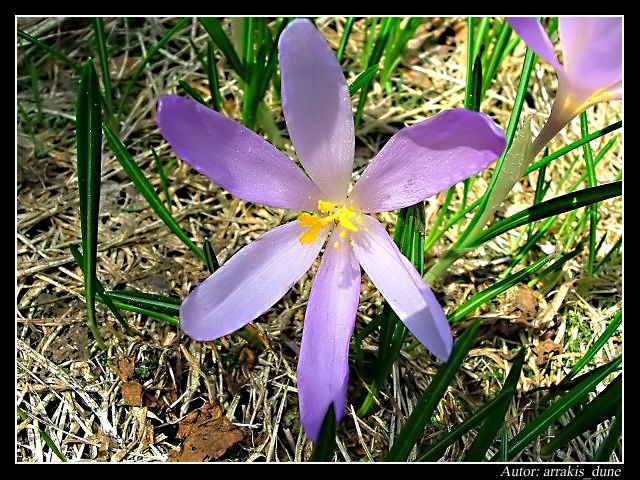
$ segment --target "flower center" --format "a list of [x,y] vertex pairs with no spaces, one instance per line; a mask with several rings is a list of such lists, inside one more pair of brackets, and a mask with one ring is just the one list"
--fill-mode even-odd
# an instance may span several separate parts
[[333,222],[344,229],[339,236],[344,239],[347,234],[347,230],[353,232],[359,231],[357,225],[362,224],[362,213],[344,205],[335,204],[328,201],[318,200],[318,214],[313,214],[305,212],[298,217],[300,225],[309,229],[300,237],[300,243],[311,243],[317,240],[318,233],[330,223]]

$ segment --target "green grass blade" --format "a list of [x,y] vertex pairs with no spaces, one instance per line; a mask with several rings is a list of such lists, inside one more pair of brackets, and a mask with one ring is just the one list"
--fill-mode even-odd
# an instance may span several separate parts
[[565,263],[574,258],[580,254],[584,248],[586,242],[582,241],[577,246],[575,249],[563,255],[542,271],[536,276],[527,284],[529,287],[533,287],[535,284],[546,276],[557,271],[561,269]]
[[[40,428],[36,419],[33,419],[38,429],[40,437],[56,456],[63,462],[68,462],[67,458],[63,455],[57,446],[50,437],[45,430]],[[22,420],[27,420],[30,418],[18,407],[16,407],[18,414]]]
[[113,97],[110,76],[109,61],[109,57],[107,52],[106,37],[104,29],[104,20],[100,17],[95,17],[93,20],[94,35],[99,55],[102,73],[104,92],[104,96],[107,108],[107,114],[110,118],[113,113]]
[[18,37],[23,39],[36,46],[44,50],[52,55],[72,69],[77,73],[80,73],[83,67],[79,66],[72,60],[67,56],[58,50],[47,45],[43,42],[18,28],[17,31]]
[[433,224],[430,226],[429,233],[425,241],[425,252],[428,252],[433,245],[437,241],[438,229],[444,220],[455,191],[455,187],[451,187],[447,192],[443,203],[439,209],[438,214]]
[[325,415],[318,439],[314,446],[314,447],[310,461],[314,462],[328,462],[332,460],[335,447],[336,423],[336,418],[333,402]]
[[[143,308],[124,302],[117,300],[112,300],[114,304],[118,308],[122,310],[129,311],[158,319],[172,326],[177,327],[179,326],[179,321],[177,318],[161,313]],[[104,302],[106,300],[101,296],[97,296],[98,301]]]
[[349,86],[349,92],[350,96],[354,95],[368,83],[371,82],[375,75],[378,71],[380,67],[377,63],[363,71]]
[[[597,375],[591,376],[581,381],[554,403],[547,408],[512,439],[511,440],[508,451],[508,459],[513,460],[528,445],[547,430],[557,419],[567,411],[575,406],[587,396],[589,392],[593,391],[599,383],[616,370],[620,368],[622,360],[621,355],[607,364]],[[492,460],[496,460],[495,456]]]
[[[104,303],[107,306],[114,316],[123,327],[127,334],[131,334],[130,328],[128,323],[114,304],[107,298]],[[85,261],[83,256],[79,250],[74,245],[69,247],[71,253],[84,275],[85,275],[84,264]],[[99,296],[104,296],[105,290],[100,281],[96,278],[95,282],[96,292]]]
[[622,405],[620,405],[616,413],[615,418],[610,427],[609,433],[605,440],[600,444],[591,461],[598,462],[608,462],[615,449],[622,434]]
[[192,87],[187,83],[183,80],[179,80],[178,83],[183,90],[192,98],[203,105],[207,106],[207,104],[200,94]]
[[502,425],[500,447],[499,452],[500,458],[500,462],[507,462],[508,442],[509,442],[508,435],[508,425],[506,420],[504,420]]
[[125,290],[119,290],[117,291],[108,291],[102,296],[109,299],[148,310],[156,313],[160,313],[172,316],[178,316],[181,300],[177,298],[164,295],[152,294],[137,291]]
[[245,68],[237,54],[229,38],[225,32],[219,19],[206,17],[199,17],[199,21],[216,45],[226,57],[234,71],[239,75],[241,79],[246,80],[246,73]]
[[481,49],[483,45],[490,26],[490,17],[483,17],[480,22],[474,43],[474,48],[472,54],[473,59],[477,58],[481,53]]
[[42,124],[43,119],[42,106],[42,100],[40,94],[40,85],[38,72],[34,62],[32,61],[31,57],[27,55],[26,60],[28,64],[28,68],[31,82],[32,92],[36,108],[37,116],[37,120],[38,124]]
[[215,252],[208,238],[205,238],[203,244],[203,249],[205,256],[205,262],[210,273],[214,273],[220,266]]
[[602,265],[606,264],[606,263],[609,259],[622,245],[622,236],[616,243],[603,258],[599,263],[595,265],[593,272],[595,273]]
[[618,408],[622,401],[622,375],[618,375],[609,385],[588,404],[578,412],[572,420],[566,425],[562,426],[552,440],[542,448],[540,455],[543,457],[551,456],[558,450],[562,448],[573,439],[587,431],[592,430],[599,424],[614,416]]
[[176,33],[184,27],[190,20],[188,17],[181,20],[162,37],[160,41],[155,44],[147,53],[135,71],[133,76],[129,81],[119,104],[118,113],[118,118],[120,118],[124,107],[130,95],[134,85],[143,71],[145,67],[153,57],[173,36]]
[[600,336],[592,345],[585,354],[572,368],[570,372],[560,383],[560,385],[565,384],[575,377],[595,356],[617,330],[622,322],[622,310],[618,310],[614,315],[611,321],[605,330]]
[[496,42],[493,47],[488,65],[486,69],[486,72],[482,82],[482,91],[481,95],[484,96],[484,94],[491,84],[496,75],[502,59],[502,54],[507,45],[512,32],[512,30],[508,23],[505,21],[501,26]]
[[531,265],[523,269],[496,283],[490,287],[478,293],[458,308],[451,314],[447,317],[450,323],[454,323],[466,317],[466,316],[508,289],[521,282],[522,280],[535,273],[545,265],[553,256],[547,256],[537,261]]
[[98,234],[101,175],[101,161],[102,133],[100,128],[101,122],[101,104],[99,94],[98,78],[91,59],[86,62],[82,71],[77,98],[76,112],[77,170],[80,199],[82,244],[84,259],[84,284],[88,325],[93,334],[99,348],[106,348],[96,323],[95,299],[96,293],[96,265]]
[[387,43],[387,50],[384,55],[384,65],[380,77],[381,82],[389,93],[391,93],[390,77],[393,72],[399,63],[402,55],[408,43],[415,33],[417,29],[423,21],[423,17],[408,18],[405,25],[401,30],[395,29],[396,35],[393,41]]
[[461,336],[455,344],[448,362],[442,365],[428,387],[418,400],[410,416],[405,423],[385,460],[390,461],[406,461],[414,445],[421,437],[437,406],[460,367],[469,350],[473,345],[478,333],[480,325],[480,321],[475,321]]
[[342,63],[346,49],[347,43],[348,43],[348,39],[352,30],[353,25],[355,22],[355,17],[349,17],[345,23],[343,33],[340,40],[339,47],[336,54],[337,59],[338,63]]
[[103,128],[105,136],[114,154],[131,180],[139,191],[145,198],[149,204],[160,218],[167,226],[198,258],[204,262],[206,257],[202,251],[188,236],[180,227],[169,211],[162,202],[140,168],[116,135],[111,131],[107,125],[103,124]]
[[600,130],[595,131],[563,148],[543,158],[539,161],[531,164],[524,175],[528,175],[534,171],[548,164],[552,161],[579,147],[616,130],[622,127],[622,121],[618,121]]
[[509,407],[514,397],[524,362],[526,350],[522,347],[515,358],[510,372],[506,379],[501,392],[508,392],[492,412],[488,414],[466,454],[463,461],[474,461],[478,462],[484,460],[486,454],[493,442],[499,430],[504,427]]
[[500,221],[491,226],[483,232],[476,238],[471,241],[470,249],[476,247],[495,237],[512,229],[526,224],[535,221],[576,209],[611,198],[622,195],[622,182],[619,181],[584,189],[574,193],[569,193],[530,207]]
[[166,206],[169,211],[171,210],[171,204],[172,202],[169,190],[169,186],[168,181],[164,167],[154,148],[152,146],[151,149],[155,164],[160,180],[161,185],[165,199]]
[[474,49],[474,39],[475,17],[467,17],[466,21],[467,23],[467,44],[466,75],[464,108],[470,108],[466,105],[472,105],[470,100],[473,94],[473,73],[474,59],[473,55]]
[[458,440],[465,434],[478,425],[482,423],[485,418],[496,408],[500,405],[502,400],[509,395],[509,392],[503,390],[501,393],[481,407],[472,415],[466,418],[463,422],[459,424],[451,431],[442,433],[438,441],[419,454],[416,461],[423,462],[434,462],[442,457],[449,446]]
[[[393,28],[400,22],[398,18],[387,17],[383,19],[382,24],[371,53],[366,59],[366,66],[365,71],[369,68],[376,64],[379,64],[386,45],[388,41]],[[361,90],[354,119],[354,123],[356,128],[359,126],[368,94],[372,84],[372,80],[364,84]]]
[[212,108],[217,111],[221,111],[222,105],[222,99],[219,86],[217,69],[215,59],[211,42],[207,42],[207,56],[206,67],[207,75],[211,97]]
[[426,251],[424,252],[428,252],[431,247],[452,227],[456,224],[469,213],[479,206],[482,200],[482,197],[480,197],[471,204],[454,214],[443,228],[438,231],[431,240],[431,245],[425,245]]
[[[593,274],[596,251],[597,206],[597,202],[588,207],[589,221],[589,244],[587,268],[587,273],[590,277]],[[587,182],[587,187],[595,187],[597,184],[593,155],[589,143],[585,143],[583,147],[586,166]],[[583,138],[589,136],[588,127],[588,120],[586,111],[580,114],[581,134]]]

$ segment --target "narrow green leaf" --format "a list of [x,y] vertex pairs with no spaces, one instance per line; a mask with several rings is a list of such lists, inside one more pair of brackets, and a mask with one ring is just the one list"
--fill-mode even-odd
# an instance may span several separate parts
[[548,164],[552,161],[579,147],[616,130],[622,127],[622,121],[618,121],[600,130],[593,132],[586,136],[555,152],[550,155],[546,156],[539,161],[531,164],[524,175],[528,175],[534,171]]
[[[179,320],[175,317],[154,311],[139,307],[138,306],[112,299],[115,306],[119,309],[141,314],[151,317],[156,318],[172,326],[177,327],[179,326]],[[101,296],[97,296],[98,301],[104,302],[106,300]]]
[[363,71],[349,86],[349,92],[350,96],[353,96],[369,82],[370,82],[378,71],[380,67],[377,63]]
[[448,362],[442,365],[432,380],[429,386],[418,400],[411,415],[406,421],[387,456],[385,461],[406,461],[415,443],[420,439],[436,408],[461,365],[468,352],[473,345],[478,333],[480,325],[480,321],[475,321],[461,336],[455,344]]
[[99,348],[105,349],[106,347],[96,324],[95,297],[96,293],[96,265],[98,234],[101,175],[101,158],[102,136],[100,127],[101,123],[101,108],[98,79],[91,59],[88,59],[82,71],[77,98],[76,109],[77,170],[80,199],[82,244],[84,259],[83,271],[88,325],[93,334]]
[[[33,420],[37,427],[41,438],[45,443],[59,459],[63,462],[68,462],[67,458],[63,455],[57,446],[50,437],[45,430],[39,427],[39,422],[34,418]],[[22,420],[27,420],[30,418],[18,407],[16,407],[18,414]]]
[[100,60],[104,90],[104,96],[107,108],[107,113],[110,118],[113,111],[113,98],[111,82],[110,78],[109,59],[104,28],[104,20],[100,17],[94,17],[93,22],[94,34]]
[[155,312],[173,316],[178,316],[181,300],[177,298],[164,295],[152,294],[137,291],[123,290],[106,292],[102,297]]
[[595,356],[617,330],[622,322],[622,310],[618,310],[613,316],[612,320],[604,331],[581,358],[572,368],[569,374],[563,378],[559,385],[565,384],[575,377]]
[[536,283],[546,276],[561,269],[565,263],[574,258],[581,253],[586,243],[585,241],[579,243],[575,249],[563,255],[552,263],[548,267],[544,269],[527,284],[529,287],[533,287]]
[[474,93],[473,86],[473,75],[474,59],[473,55],[474,49],[474,35],[475,21],[474,17],[467,17],[467,45],[466,74],[465,93],[464,102],[465,108],[471,108],[468,106],[472,105],[471,99]]
[[[104,302],[109,309],[124,329],[127,334],[131,334],[130,328],[128,323],[114,304],[107,298]],[[69,247],[71,253],[84,275],[85,275],[85,269],[84,271],[85,262],[84,258],[80,251],[74,245]],[[100,281],[96,278],[95,282],[96,292],[99,296],[104,296],[105,290]]]
[[[594,265],[596,253],[596,239],[597,217],[597,202],[588,207],[589,220],[590,224],[589,229],[589,245],[587,267],[587,273],[589,276],[593,275]],[[585,143],[583,147],[585,163],[586,163],[587,183],[587,187],[595,187],[597,182],[592,150],[589,143]],[[589,136],[588,127],[588,120],[586,111],[580,114],[581,134],[583,138]]]
[[512,229],[528,223],[573,210],[598,202],[621,195],[622,193],[622,182],[619,181],[584,189],[574,193],[569,193],[530,207],[500,221],[496,223],[487,229],[480,235],[472,241],[470,248],[476,247]]
[[206,68],[211,96],[212,108],[217,111],[221,111],[222,105],[222,98],[220,93],[216,63],[211,42],[207,42],[207,57]]
[[336,420],[334,405],[332,403],[325,415],[317,442],[315,443],[311,458],[311,462],[328,462],[332,460],[335,448]]
[[151,149],[155,164],[160,180],[161,185],[165,199],[166,206],[169,211],[171,210],[171,196],[170,196],[168,180],[163,166],[161,161],[153,147]]
[[484,78],[483,79],[481,96],[484,96],[484,94],[491,84],[497,73],[498,69],[503,57],[502,55],[504,50],[507,46],[512,30],[508,23],[504,21],[501,26],[495,43],[492,49],[491,54]]
[[205,261],[204,253],[188,236],[181,228],[162,202],[138,165],[118,138],[109,128],[106,124],[103,124],[103,131],[112,151],[133,183],[156,213],[167,226],[200,260]]
[[560,428],[551,441],[542,448],[540,455],[543,457],[551,456],[558,450],[562,448],[573,439],[587,431],[594,429],[597,425],[614,416],[618,408],[622,401],[622,375],[618,375],[609,385],[588,404],[578,412],[570,422]]
[[47,45],[43,42],[18,28],[17,31],[18,37],[19,37],[40,48],[51,54],[57,58],[69,67],[73,69],[76,73],[80,73],[83,67],[79,66],[75,62],[58,50]]
[[205,257],[205,262],[210,273],[214,273],[220,266],[215,252],[208,238],[205,238],[203,244],[203,249]]
[[[511,440],[508,451],[508,460],[512,460],[528,445],[547,430],[558,418],[581,401],[602,381],[621,366],[622,357],[620,356],[610,362],[600,371],[598,375],[592,376],[581,381],[554,403],[544,410]],[[491,459],[495,461],[498,455]]]
[[192,98],[203,105],[207,106],[207,104],[202,97],[196,90],[183,80],[179,80],[178,83],[183,90]]
[[615,418],[610,427],[609,433],[605,439],[600,445],[594,455],[591,461],[598,462],[606,462],[610,461],[611,456],[617,446],[618,441],[622,434],[622,405],[620,404],[616,413]]
[[536,272],[546,264],[553,256],[547,256],[537,261],[531,265],[494,284],[490,287],[478,293],[458,308],[451,314],[448,317],[450,323],[454,323],[464,318],[469,314],[484,304],[488,302],[500,294],[519,283],[524,279]]
[[478,56],[473,63],[469,87],[465,89],[464,107],[469,110],[475,111],[479,111],[482,98],[482,71],[483,71],[481,58]]
[[229,38],[225,32],[219,19],[206,17],[199,17],[199,21],[213,41],[226,57],[234,71],[239,75],[241,79],[246,80],[246,72],[244,67]]
[[467,452],[463,461],[483,461],[496,436],[497,432],[505,425],[509,407],[515,394],[518,383],[524,362],[526,350],[522,347],[515,358],[510,372],[503,386],[502,391],[508,392],[492,412],[488,414]]
[[146,55],[138,66],[133,76],[129,81],[126,87],[118,108],[118,117],[121,117],[123,109],[131,93],[133,87],[146,66],[153,57],[173,36],[176,33],[184,27],[190,20],[188,17],[181,20],[162,37],[160,41],[155,44],[151,49],[149,49]]
[[353,25],[355,22],[355,17],[349,17],[345,23],[344,29],[340,40],[339,47],[336,54],[337,59],[338,63],[342,63],[346,49],[347,43],[348,43],[348,39],[352,30]]
[[452,430],[443,432],[437,442],[430,446],[417,457],[416,461],[423,462],[434,462],[441,458],[449,446],[458,440],[465,434],[478,425],[495,409],[501,404],[501,401],[507,397],[511,398],[511,392],[503,390],[496,397],[478,409],[474,414],[469,416]]
[[610,250],[603,258],[599,263],[595,265],[594,269],[594,273],[603,265],[607,262],[612,255],[622,246],[622,237],[620,237],[620,238],[616,243]]

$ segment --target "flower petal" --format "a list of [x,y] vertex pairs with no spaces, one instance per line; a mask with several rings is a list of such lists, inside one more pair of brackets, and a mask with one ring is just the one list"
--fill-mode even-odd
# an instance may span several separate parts
[[181,328],[191,337],[199,341],[210,341],[233,332],[264,313],[282,297],[302,276],[311,267],[321,248],[327,235],[327,229],[320,232],[316,242],[302,244],[299,239],[306,229],[300,225],[297,220],[275,228],[239,251],[192,292],[183,302],[180,309]]
[[622,80],[622,17],[559,17],[559,30],[563,56],[564,69],[572,84],[580,85],[581,89],[589,88],[592,93],[600,89],[606,89]]
[[454,109],[445,111],[412,126],[401,130],[393,136],[365,169],[350,195],[356,205],[366,212],[388,211],[412,205],[448,188],[460,181],[483,170],[501,154],[505,144],[504,133],[487,115],[463,109]]
[[353,115],[346,80],[333,52],[318,30],[306,19],[297,19],[290,23],[281,34],[279,41],[279,56],[282,78],[282,105],[289,133],[299,158],[307,173],[327,196],[326,200],[337,203],[344,200],[351,177],[355,144]]
[[158,101],[157,120],[161,132],[180,158],[229,192],[247,201],[279,208],[298,210],[315,210],[322,193],[294,162],[258,135],[238,123],[191,99],[175,96],[165,96]]
[[451,331],[445,315],[434,294],[410,262],[404,257],[386,231],[383,225],[370,215],[363,216],[364,228],[354,236],[354,252],[361,266],[395,312],[417,339],[441,361],[446,361],[451,353],[453,342]]
[[541,23],[534,17],[504,17],[512,28],[525,43],[530,48],[539,56],[546,60],[550,64],[551,64],[559,75],[563,75],[563,68],[558,61],[553,45],[550,40],[547,33]]
[[297,373],[301,421],[308,436],[315,442],[318,437],[324,417],[330,405],[334,405],[337,422],[341,421],[345,412],[346,396],[349,373],[348,358],[349,345],[358,306],[361,280],[359,265],[348,242],[344,242],[337,248],[333,247],[334,242],[339,241],[338,229],[335,229],[324,254],[313,284],[305,314],[304,327]]

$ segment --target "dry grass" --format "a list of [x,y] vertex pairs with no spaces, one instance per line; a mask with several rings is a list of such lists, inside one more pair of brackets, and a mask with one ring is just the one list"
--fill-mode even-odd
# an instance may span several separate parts
[[[81,274],[67,248],[79,243],[80,234],[74,148],[74,78],[68,69],[34,51],[32,57],[41,73],[40,91],[44,121],[32,132],[19,118],[17,173],[17,404],[30,418],[17,424],[17,461],[25,462],[59,461],[38,435],[37,426],[42,427],[70,461],[165,461],[178,447],[178,422],[207,401],[221,404],[228,419],[242,430],[245,438],[222,458],[237,461],[302,461],[310,456],[311,444],[302,431],[298,419],[295,370],[311,276],[307,275],[254,326],[266,345],[261,349],[234,335],[203,345],[159,321],[136,314],[125,314],[139,334],[126,337],[104,306],[98,305],[100,326],[109,350],[98,350],[86,326]],[[508,420],[512,436],[534,417],[538,393],[527,395],[528,390],[557,383],[603,329],[623,297],[619,254],[593,278],[585,277],[585,253],[569,263],[556,279],[533,293],[533,308],[523,308],[523,296],[531,301],[530,289],[512,290],[475,314],[484,318],[481,336],[438,408],[434,424],[427,429],[422,444],[428,444],[442,428],[450,428],[494,395],[508,372],[511,358],[520,345],[532,346]],[[108,289],[128,288],[183,297],[207,276],[206,268],[164,227],[134,188],[109,150],[104,149],[98,277]],[[403,86],[389,94],[376,82],[369,99],[357,141],[356,175],[398,128],[464,102],[464,21],[428,20],[417,33],[396,75],[402,75]],[[288,213],[241,202],[177,160],[168,169],[173,213],[193,239],[210,238],[221,263],[263,233],[291,217]],[[403,353],[393,370],[390,386],[368,416],[359,420],[355,414],[364,385],[352,371],[349,395],[350,413],[338,430],[337,461],[380,460],[439,365],[421,346]],[[180,78],[207,95],[206,79],[188,43],[189,36],[200,46],[207,37],[194,21],[159,52],[141,79],[145,84],[126,110],[121,138],[159,192],[160,186],[149,149],[154,146],[165,164],[176,157],[157,132],[154,104],[160,94],[173,93]],[[448,312],[474,293],[494,283],[518,242],[516,235],[504,235],[458,261],[436,293]],[[173,23],[152,18],[105,21],[110,44],[118,46],[112,68],[114,88],[123,88],[133,65]],[[92,52],[93,42],[89,19],[19,19],[19,26],[79,59]],[[522,47],[503,66],[482,107],[505,128],[521,68]],[[553,72],[545,65],[536,65],[533,93],[536,111],[529,106],[537,129],[547,116],[555,86]],[[608,251],[622,233],[621,200],[617,199],[600,204],[599,235],[610,232],[602,251]],[[125,405],[118,361],[135,359],[134,377],[146,391],[140,406]],[[595,433],[582,436],[556,456],[557,460],[586,461],[606,431],[603,425]],[[382,298],[365,277],[357,325],[361,328],[382,310]],[[225,64],[221,85],[228,114],[238,119],[242,92]],[[534,186],[523,179],[498,213],[506,216],[532,203]],[[34,119],[35,104],[23,58],[25,49],[19,48],[18,101]],[[597,167],[599,182],[611,181],[622,167],[620,148],[617,144]],[[620,104],[600,105],[591,112],[594,129],[608,125],[622,116]],[[323,18],[317,24],[336,49],[343,23]],[[554,162],[547,175],[556,185],[578,151]],[[611,359],[621,351],[621,337],[614,337],[595,359],[597,366]],[[362,22],[357,22],[347,50],[347,59],[355,59],[363,41]],[[474,436],[469,435],[446,451],[445,460],[459,460]],[[527,257],[530,262],[553,249],[555,230]],[[556,147],[579,138],[577,120],[555,140]],[[284,134],[285,128],[279,103],[269,95],[267,102]],[[453,228],[431,252],[441,254],[457,236]],[[475,181],[471,199],[484,192],[490,173]],[[521,455],[520,460],[539,460],[539,441]],[[442,196],[428,201],[427,219],[433,221]],[[346,61],[350,81],[362,70],[356,59]],[[376,351],[376,338],[369,336],[364,350]],[[380,217],[391,227],[396,215],[386,213]],[[549,339],[559,346],[557,350],[545,351]],[[593,142],[596,152],[609,139]],[[573,178],[585,170],[579,160]],[[284,151],[294,154],[287,139]]]

